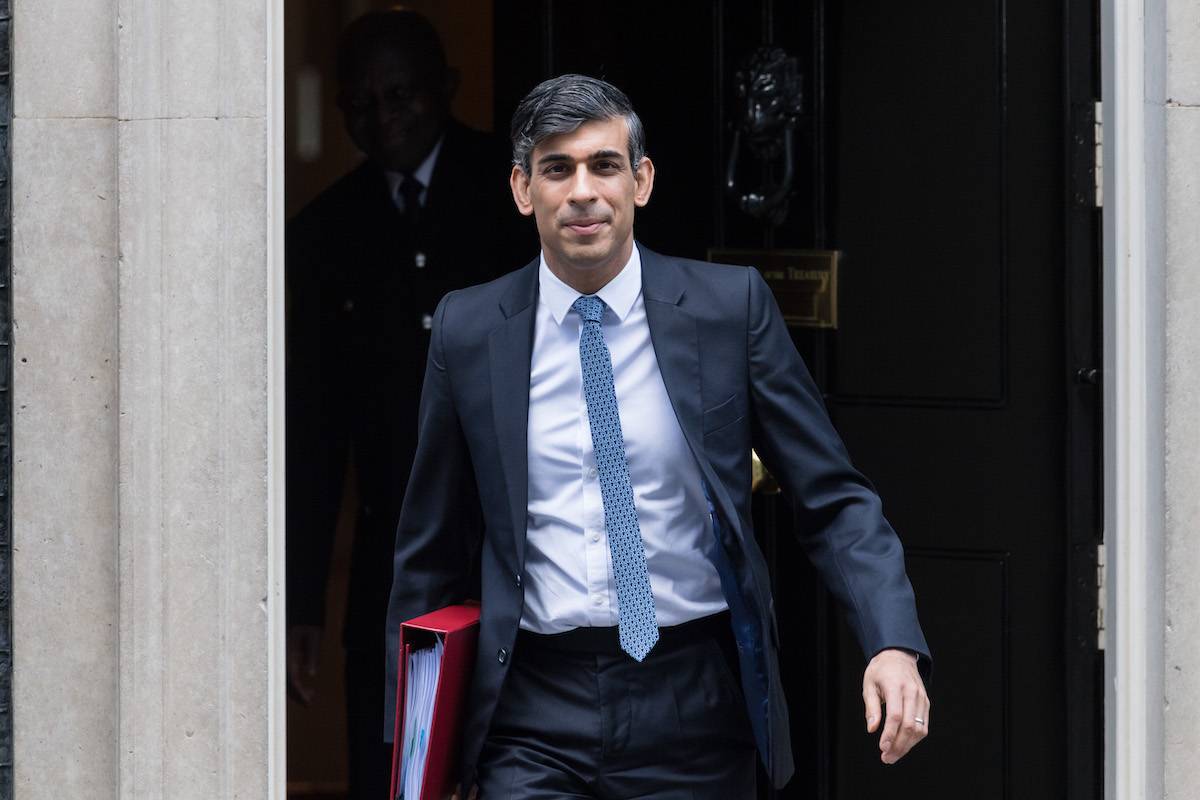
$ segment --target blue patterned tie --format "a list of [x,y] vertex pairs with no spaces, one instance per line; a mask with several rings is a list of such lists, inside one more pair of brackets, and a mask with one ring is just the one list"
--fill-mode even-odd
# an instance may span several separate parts
[[606,304],[596,296],[580,296],[572,307],[583,319],[580,341],[580,354],[583,383],[593,446],[600,481],[606,531],[610,549],[618,600],[619,639],[622,649],[640,663],[650,651],[659,637],[653,597],[629,473],[615,391],[611,357],[603,336],[600,321]]

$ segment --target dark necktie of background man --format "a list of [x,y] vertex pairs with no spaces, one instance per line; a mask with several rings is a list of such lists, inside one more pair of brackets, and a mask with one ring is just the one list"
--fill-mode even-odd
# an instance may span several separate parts
[[421,196],[426,187],[421,181],[411,174],[405,174],[396,191],[396,205],[408,227],[414,227],[419,224],[422,209]]

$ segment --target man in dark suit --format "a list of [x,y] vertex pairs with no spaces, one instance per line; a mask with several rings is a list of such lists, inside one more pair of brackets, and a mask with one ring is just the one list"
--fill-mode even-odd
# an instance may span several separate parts
[[344,626],[346,706],[350,754],[351,797],[378,800],[386,792],[389,760],[377,733],[382,722],[385,609],[392,578],[390,563],[399,508],[416,444],[417,409],[433,311],[445,292],[496,277],[513,262],[535,252],[531,240],[518,252],[519,220],[504,186],[506,152],[502,141],[466,128],[451,118],[449,107],[458,80],[430,23],[412,11],[387,11],[362,16],[346,29],[338,47],[338,100],[348,132],[367,159],[317,197],[288,225],[288,532],[289,689],[302,703],[310,700],[324,618],[330,555],[348,464],[353,463],[357,499],[351,570]]
[[867,729],[882,727],[881,759],[892,764],[927,734],[930,707],[921,674],[930,664],[899,542],[867,480],[852,467],[768,289],[756,270],[665,257],[633,242],[633,211],[649,201],[655,178],[639,120],[623,93],[603,81],[567,74],[536,87],[514,114],[511,189],[519,211],[535,218],[543,254],[527,266],[488,284],[448,294],[434,316],[413,474],[398,526],[388,625],[390,667],[395,662],[397,625],[407,618],[462,599],[464,573],[474,557],[469,518],[481,509],[486,527],[481,543],[482,605],[479,645],[462,746],[463,786],[477,785],[483,798],[753,798],[756,750],[774,784],[782,787],[794,769],[779,673],[777,627],[765,562],[753,535],[750,509],[751,447],[756,448],[796,506],[808,555],[844,609],[869,661],[863,681]]

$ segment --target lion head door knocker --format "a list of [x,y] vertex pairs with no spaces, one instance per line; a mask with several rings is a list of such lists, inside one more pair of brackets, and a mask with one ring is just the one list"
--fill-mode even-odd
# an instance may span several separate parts
[[[802,78],[796,60],[777,47],[761,47],[752,54],[735,76],[737,96],[744,111],[736,124],[726,175],[726,189],[744,212],[773,226],[781,225],[788,213],[788,200],[795,174],[794,139],[796,126],[803,109]],[[747,190],[739,185],[739,162],[744,147],[761,168],[759,187]]]

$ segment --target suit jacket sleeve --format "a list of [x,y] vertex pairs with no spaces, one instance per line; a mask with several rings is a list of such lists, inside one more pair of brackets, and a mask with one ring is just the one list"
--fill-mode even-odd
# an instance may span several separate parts
[[393,579],[386,622],[385,741],[393,741],[395,712],[399,626],[405,620],[469,598],[478,542],[479,504],[472,463],[454,400],[446,360],[444,334],[447,309],[455,297],[453,292],[442,299],[435,312],[419,413],[419,431],[417,448],[396,533]]
[[748,347],[754,446],[797,509],[799,538],[829,589],[839,601],[865,654],[869,657],[886,648],[903,648],[918,654],[921,670],[927,679],[931,663],[927,645],[918,621],[913,590],[905,572],[904,553],[898,537],[883,515],[881,500],[865,477],[855,469],[826,412],[823,399],[793,343],[772,294],[757,270],[749,269]]

